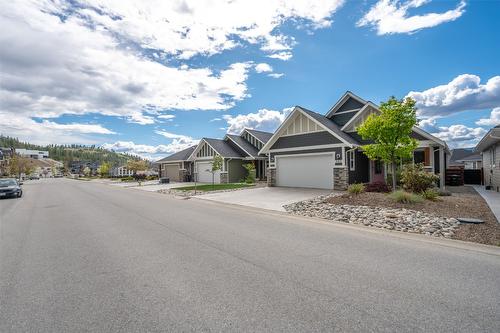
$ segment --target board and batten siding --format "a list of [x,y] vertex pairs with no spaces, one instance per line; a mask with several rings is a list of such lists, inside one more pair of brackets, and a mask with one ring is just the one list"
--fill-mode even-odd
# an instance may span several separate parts
[[496,192],[500,191],[500,144],[497,144],[490,147],[482,152],[482,157],[484,177],[484,181],[485,185],[491,185]]

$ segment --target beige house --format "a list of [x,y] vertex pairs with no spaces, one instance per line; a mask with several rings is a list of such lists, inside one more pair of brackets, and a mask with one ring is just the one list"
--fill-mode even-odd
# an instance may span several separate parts
[[497,125],[488,132],[481,140],[476,147],[475,150],[481,153],[484,177],[484,183],[487,188],[499,192],[500,190],[500,125]]

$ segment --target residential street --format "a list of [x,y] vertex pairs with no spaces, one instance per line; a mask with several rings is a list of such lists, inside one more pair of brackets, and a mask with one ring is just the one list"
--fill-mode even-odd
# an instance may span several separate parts
[[166,195],[90,182],[52,179],[24,184],[24,198],[0,200],[0,332],[66,332],[255,331],[305,331],[500,332],[500,249],[421,236],[376,231],[232,206],[194,199],[182,200]]

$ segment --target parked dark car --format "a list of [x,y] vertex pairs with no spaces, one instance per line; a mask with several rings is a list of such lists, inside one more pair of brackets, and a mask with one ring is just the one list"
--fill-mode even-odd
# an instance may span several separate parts
[[16,179],[10,178],[2,178],[4,179],[0,179],[0,198],[11,197],[16,197],[20,198],[22,196],[23,192],[21,187],[21,183],[19,183]]

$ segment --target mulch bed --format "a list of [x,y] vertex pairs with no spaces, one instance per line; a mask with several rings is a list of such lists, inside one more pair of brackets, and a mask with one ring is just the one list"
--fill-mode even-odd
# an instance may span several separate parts
[[403,204],[395,202],[385,194],[381,193],[363,193],[359,195],[351,195],[347,194],[329,198],[327,202],[338,205],[361,205],[375,207],[400,208],[410,209],[432,214],[443,217],[450,217],[455,218],[462,217],[477,218],[485,221],[485,223],[477,225],[467,224],[461,224],[452,238],[461,240],[493,245],[500,246],[500,223],[497,222],[496,218],[483,198],[471,187],[464,186],[462,187],[449,187],[446,189],[453,193],[449,196],[439,197],[439,201],[425,201],[421,203],[411,204]]

